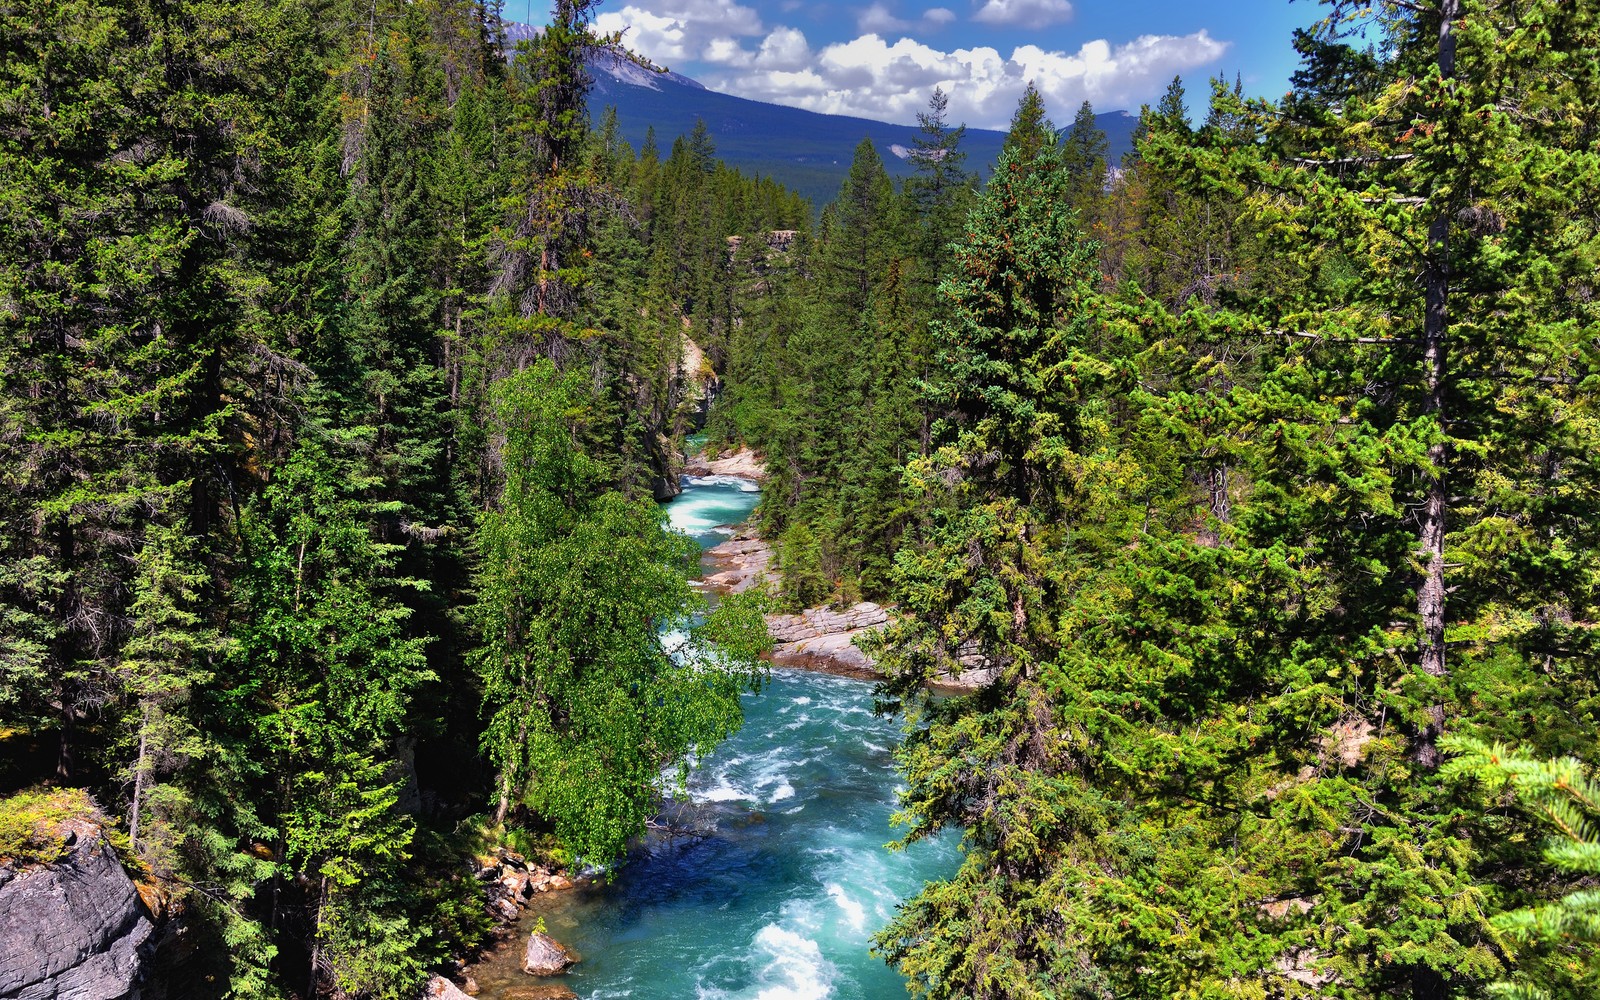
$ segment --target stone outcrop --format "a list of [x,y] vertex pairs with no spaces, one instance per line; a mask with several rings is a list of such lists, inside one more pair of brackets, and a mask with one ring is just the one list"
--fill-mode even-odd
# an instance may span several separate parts
[[[881,678],[871,659],[854,643],[858,636],[883,627],[889,619],[890,609],[867,601],[842,609],[816,607],[797,614],[767,614],[767,626],[776,644],[769,660],[776,665],[800,668],[866,679]],[[719,593],[741,593],[764,582],[773,586],[777,577],[770,546],[761,539],[741,534],[706,551],[702,560],[705,587]],[[994,676],[974,650],[962,650],[959,670],[938,678],[933,687],[953,692],[975,690]]]
[[762,540],[745,535],[739,535],[707,550],[702,557],[702,565],[706,572],[702,579],[706,587],[719,593],[742,593],[755,586],[759,580],[769,574],[772,558],[770,546]]
[[73,822],[67,832],[69,850],[55,862],[16,868],[0,865],[0,996],[17,1000],[113,1000],[136,995],[154,926],[135,886],[96,824]]
[[771,656],[773,664],[806,668],[872,679],[879,676],[871,660],[853,642],[859,636],[887,624],[888,612],[884,607],[868,602],[861,602],[842,610],[813,608],[796,615],[767,615],[767,626],[776,644]]
[[693,476],[728,475],[760,482],[767,478],[763,459],[753,452],[743,448],[739,448],[714,459],[708,459],[703,456],[697,456],[689,460],[684,468],[685,474]]
[[451,981],[435,974],[428,981],[423,994],[427,1000],[471,1000],[471,995]]
[[578,957],[569,949],[546,934],[536,931],[531,934],[526,946],[522,963],[522,970],[530,975],[541,976],[552,976],[561,974],[578,961]]

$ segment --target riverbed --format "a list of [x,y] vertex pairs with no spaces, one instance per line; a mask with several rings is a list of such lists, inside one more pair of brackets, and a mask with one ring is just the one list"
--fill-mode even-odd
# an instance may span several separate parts
[[[719,1000],[888,1000],[906,995],[902,979],[869,952],[871,935],[887,923],[898,904],[930,879],[949,876],[960,862],[954,838],[893,852],[884,846],[897,835],[890,823],[898,788],[892,757],[897,725],[873,714],[870,683],[795,670],[776,669],[763,692],[745,696],[745,727],[705,759],[690,776],[688,801],[668,803],[661,824],[607,883],[537,897],[513,945],[519,945],[540,917],[551,934],[584,957],[561,981],[583,998],[715,998]],[[670,522],[708,547],[730,536],[728,526],[744,520],[760,499],[754,483],[727,477],[685,480],[685,492],[666,505]],[[516,946],[473,971],[487,1000],[501,1000],[514,985],[539,983],[515,970]]]

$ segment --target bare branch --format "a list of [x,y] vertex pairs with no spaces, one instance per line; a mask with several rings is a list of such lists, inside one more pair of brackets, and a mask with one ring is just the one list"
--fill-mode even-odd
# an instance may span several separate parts
[[1305,166],[1331,166],[1360,165],[1391,162],[1402,162],[1414,158],[1416,154],[1407,153],[1384,156],[1363,156],[1329,159],[1299,158],[1290,158],[1289,162]]
[[1414,339],[1404,338],[1363,337],[1336,337],[1301,331],[1269,330],[1249,331],[1258,336],[1272,336],[1286,338],[1308,339],[1314,341],[1337,344],[1372,344],[1395,345],[1413,345],[1420,342]]

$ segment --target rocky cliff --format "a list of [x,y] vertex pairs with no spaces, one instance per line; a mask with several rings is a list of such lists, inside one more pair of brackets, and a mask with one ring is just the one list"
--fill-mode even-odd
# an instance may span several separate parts
[[133,884],[96,824],[75,821],[66,832],[68,850],[54,862],[23,866],[0,864],[0,996],[17,1000],[112,1000],[137,996],[142,966],[154,926]]

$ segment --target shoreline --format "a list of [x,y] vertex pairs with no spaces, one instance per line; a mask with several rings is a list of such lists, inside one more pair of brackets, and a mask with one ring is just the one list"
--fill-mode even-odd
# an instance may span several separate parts
[[[870,602],[859,602],[839,610],[825,606],[805,609],[797,614],[766,614],[766,624],[777,644],[767,658],[772,665],[873,681],[885,679],[869,657],[853,642],[858,635],[883,628],[893,609]],[[701,586],[713,593],[741,593],[760,585],[772,587],[780,581],[780,573],[773,565],[773,552],[767,542],[733,525],[734,536],[701,553]],[[993,672],[974,663],[969,670],[928,682],[929,689],[946,694],[965,694],[979,689],[992,678]]]

